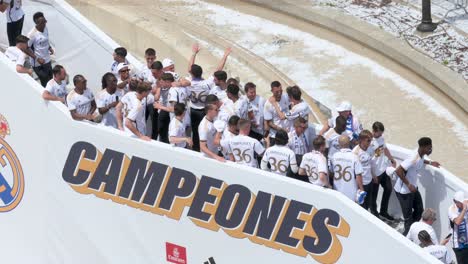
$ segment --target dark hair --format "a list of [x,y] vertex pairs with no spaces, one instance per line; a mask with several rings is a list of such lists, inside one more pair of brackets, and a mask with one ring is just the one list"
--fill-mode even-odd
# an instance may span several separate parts
[[346,129],[347,122],[346,118],[340,115],[340,117],[339,115],[336,119],[336,127],[344,127]]
[[383,123],[382,123],[378,121],[377,121],[373,123],[372,128],[374,132],[376,132],[380,131],[384,132],[385,129]]
[[278,145],[284,146],[284,145],[288,144],[289,138],[287,132],[283,130],[280,130],[276,132],[275,140],[275,144]]
[[418,239],[422,242],[423,248],[425,245],[432,244],[432,240],[430,234],[425,230],[423,230],[418,233]]
[[213,74],[214,76],[214,78],[215,76],[217,80],[221,81],[226,82],[227,78],[227,73],[224,71],[217,71]]
[[231,77],[231,79],[230,77],[227,81],[227,84],[234,84],[238,85],[239,83],[240,82],[236,79]]
[[239,92],[239,90],[240,90],[238,85],[234,84],[229,84],[227,87],[227,93],[232,94],[230,95],[238,96]]
[[84,80],[85,79],[83,75],[79,74],[77,75],[75,75],[73,79],[73,84],[75,85],[80,82]]
[[418,142],[419,147],[424,147],[432,145],[432,141],[431,138],[427,137],[423,137],[419,139]]
[[282,86],[280,85],[282,84],[278,81],[273,81],[271,84],[271,88],[278,87]]
[[217,106],[213,104],[206,104],[205,109],[205,113],[208,113],[208,111],[213,109]]
[[15,39],[16,43],[23,43],[27,44],[29,40],[29,38],[23,35],[18,35]]
[[207,95],[205,100],[205,104],[216,104],[219,100],[219,99],[216,95],[212,94],[208,95]]
[[256,85],[254,83],[250,82],[246,83],[244,86],[244,90],[246,94],[250,89],[256,89]]
[[115,54],[123,58],[125,58],[127,55],[127,50],[123,47],[119,47],[114,50]]
[[136,91],[137,87],[140,82],[138,79],[131,79],[129,85],[128,84],[129,88],[129,91]]
[[243,120],[238,116],[234,115],[230,117],[228,121],[228,125],[231,126],[236,126],[240,125],[240,121]]
[[169,81],[173,82],[175,81],[174,76],[170,73],[163,73],[161,77],[161,80],[165,81]]
[[160,61],[156,61],[151,65],[151,69],[158,70],[158,71],[163,69],[163,66],[161,62]]
[[156,51],[152,48],[148,48],[147,50],[146,48],[145,55],[146,56],[156,56]]
[[194,78],[201,78],[203,73],[203,71],[202,67],[196,64],[193,64],[191,67],[190,73],[192,74]]
[[147,92],[151,90],[151,85],[149,83],[145,82],[142,82],[138,83],[138,84],[136,88],[136,92],[140,94],[144,92]]
[[53,76],[55,76],[61,73],[61,70],[65,68],[64,67],[60,65],[55,65],[52,70]]
[[321,147],[326,144],[326,141],[324,137],[320,135],[318,135],[313,141],[313,146],[315,150],[317,150]]
[[296,86],[293,86],[287,87],[286,91],[289,97],[291,97],[295,100],[301,100],[301,97],[302,93],[299,87],[295,85]]
[[186,108],[185,104],[181,103],[176,103],[174,106],[174,112],[175,116],[181,116],[183,114],[186,109]]
[[360,141],[366,139],[372,139],[373,135],[372,134],[369,130],[364,130],[360,132],[358,139]]
[[113,73],[109,72],[105,73],[102,77],[101,81],[102,87],[103,89],[108,87],[108,83],[109,83],[111,78],[115,78],[115,75]]
[[37,20],[42,17],[44,17],[44,14],[41,12],[37,12],[35,13],[34,13],[33,17],[33,21],[36,25],[37,24]]
[[294,122],[294,127],[299,126],[301,124],[307,124],[308,121],[304,118],[303,117],[299,117],[295,119]]

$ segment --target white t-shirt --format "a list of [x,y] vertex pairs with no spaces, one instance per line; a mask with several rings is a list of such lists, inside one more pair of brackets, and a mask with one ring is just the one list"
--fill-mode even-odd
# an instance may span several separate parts
[[[102,89],[98,94],[96,100],[97,108],[102,108],[107,106],[117,101],[123,97],[123,91],[118,89],[116,91],[114,94],[109,94],[107,90],[108,89]],[[116,115],[116,111],[115,107],[111,107],[109,111],[104,114],[103,113],[101,124],[112,127],[117,128],[118,126]]]
[[412,224],[408,233],[406,237],[413,242],[418,245],[422,244],[421,243],[418,237],[419,233],[424,230],[425,231],[427,231],[431,238],[433,244],[438,245],[439,243],[435,232],[432,226],[422,221],[419,221]]
[[122,111],[123,111],[124,122],[123,125],[126,132],[134,136],[137,136],[126,127],[125,123],[125,119],[128,119],[134,123],[137,129],[141,134],[146,135],[146,121],[145,117],[146,111],[146,106],[151,104],[154,102],[154,98],[149,96],[147,98],[143,98],[143,100],[139,100],[136,95],[136,92],[130,92],[122,97],[121,102],[123,105]]
[[453,261],[450,253],[445,246],[435,244],[437,245],[431,245],[427,247],[424,248],[424,250],[436,258],[440,261],[445,264],[451,264]]
[[24,66],[26,59],[26,54],[17,47],[15,46],[11,46],[13,47],[8,47],[5,52],[6,57],[8,58],[16,64],[14,65],[17,65]]
[[[214,139],[217,131],[216,130],[213,122],[208,120],[205,116],[200,123],[198,128],[200,141],[205,141],[209,150],[214,153],[218,153],[218,149],[216,145],[214,143]],[[205,157],[211,157],[204,153]]]
[[[420,157],[418,152],[416,151],[408,158],[403,161],[400,166],[406,171],[406,177],[410,184],[411,184],[417,188],[417,184],[419,171],[423,169],[424,167],[424,161],[425,160]],[[394,188],[395,191],[402,194],[406,194],[410,193],[410,191],[408,187],[404,184],[402,180],[398,177],[395,185]]]
[[342,193],[346,196],[354,202],[356,197],[356,192],[358,191],[358,187],[356,179],[356,175],[363,175],[363,170],[360,162],[358,156],[353,153],[350,149],[341,149],[333,155],[331,159],[331,163],[334,173],[334,189]]
[[243,119],[248,119],[248,105],[247,100],[243,99],[244,98],[240,98],[234,103],[233,104],[234,110],[234,114],[240,118]]
[[230,151],[229,147],[229,143],[231,139],[237,136],[237,135],[233,133],[227,128],[223,130],[222,137],[222,138],[220,142],[221,148],[221,152],[227,161],[228,159],[229,161],[229,155]]
[[221,102],[223,103],[219,109],[218,116],[217,114],[216,120],[222,120],[226,122],[227,123],[231,116],[235,115],[234,106],[233,102],[231,100],[227,99],[226,99]]
[[305,134],[304,132],[301,136],[298,136],[295,130],[291,130],[293,131],[288,134],[289,138],[288,147],[297,155],[303,155],[307,153],[311,150],[309,140]]
[[[9,4],[7,9],[6,11],[7,23],[10,23],[15,22],[19,20],[24,16],[24,12],[22,8],[22,0],[3,0],[3,3]],[[13,3],[13,8],[11,8],[11,3]]]
[[43,32],[38,31],[35,27],[29,32],[28,36],[29,40],[28,42],[28,46],[32,48],[36,57],[36,60],[31,59],[31,65],[32,63],[33,67],[37,67],[40,66],[39,61],[38,63],[37,59],[41,58],[44,59],[45,63],[49,63],[51,60],[49,49],[50,48],[48,28],[46,27]]
[[[183,123],[185,127],[189,127],[191,122],[190,121],[190,111],[188,105],[189,95],[187,87],[172,87],[169,91],[168,98],[169,104],[174,103],[181,103],[185,105],[186,105],[186,112],[183,121]],[[171,111],[170,116],[171,120],[175,118],[175,114]]]
[[[176,118],[174,118],[170,121],[169,128],[169,137],[178,137],[176,138],[186,137],[186,128],[184,124]],[[187,144],[186,142],[180,142],[182,143],[178,143],[172,144],[177,147],[185,148]]]
[[336,132],[334,128],[331,128],[323,135],[326,141],[326,148],[328,148],[328,158],[331,159],[335,153],[339,151],[340,149],[339,143],[339,139],[340,135]]
[[368,185],[372,180],[372,170],[373,166],[372,162],[372,158],[374,155],[373,149],[370,147],[365,151],[359,147],[359,145],[354,148],[352,152],[356,155],[357,155],[362,166],[363,172],[362,177],[363,181],[363,185]]
[[324,186],[324,184],[319,177],[319,173],[324,173],[328,175],[327,161],[324,155],[317,151],[313,150],[312,152],[307,153],[303,156],[300,168],[305,170],[307,175],[309,178],[309,182],[316,185]]
[[212,88],[209,93],[210,94],[216,95],[219,100],[223,100],[227,99],[227,95],[226,90],[224,90],[220,87],[218,86],[216,86]]
[[264,98],[257,95],[255,99],[252,101],[248,101],[250,100],[246,99],[248,104],[248,112],[252,111],[254,116],[254,119],[250,121],[252,121],[252,130],[258,133],[263,135],[264,133],[264,112],[265,102],[266,102]]
[[229,152],[233,154],[236,163],[256,168],[258,168],[258,163],[255,157],[254,153],[261,155],[266,150],[259,141],[253,138],[243,135],[239,135],[232,138],[229,142]]
[[63,81],[59,84],[54,80],[56,79],[51,79],[47,84],[45,88],[45,90],[49,92],[52,95],[61,98],[66,98],[67,94],[67,90],[66,85],[67,85],[65,80]]
[[191,107],[195,109],[203,109],[205,108],[205,104],[206,98],[209,94],[212,88],[215,86],[214,81],[214,77],[210,77],[210,78],[206,80],[200,79],[192,79],[191,81],[191,85],[188,89],[190,93]]
[[286,146],[274,145],[266,150],[264,155],[262,159],[262,162],[270,164],[271,168],[270,167],[271,172],[281,175],[285,176],[287,172],[289,167],[293,165],[297,165],[296,158],[294,152]]
[[[264,120],[268,121],[272,120],[274,124],[286,130],[290,129],[289,128],[289,121],[286,119],[282,120],[280,119],[274,106],[268,101],[267,100],[264,106]],[[283,94],[279,103],[279,107],[282,113],[288,113],[289,109],[289,100],[287,95]],[[276,134],[276,130],[272,128],[270,128],[270,137],[275,138]]]
[[[460,225],[457,225],[454,223],[452,239],[453,247],[457,249],[468,248],[468,213],[465,213],[464,218],[464,219]],[[454,203],[449,207],[448,211],[448,215],[449,219],[453,222],[455,218],[456,218],[460,215],[461,211]]]
[[90,89],[85,89],[83,93],[84,94],[79,94],[74,90],[73,90],[68,94],[67,99],[67,105],[70,111],[76,110],[76,113],[82,115],[86,115],[91,114],[90,111],[92,106],[91,104],[94,99],[95,99],[93,94]]
[[389,161],[384,152],[384,151],[387,147],[385,143],[385,140],[383,136],[382,136],[378,138],[373,138],[372,142],[370,147],[372,147],[374,151],[375,154],[373,158],[373,161],[375,165],[374,168],[374,172],[375,176],[379,176],[383,174],[388,166],[389,166]]
[[300,103],[293,106],[286,115],[287,118],[289,122],[290,131],[294,130],[294,122],[297,118],[301,117],[308,121],[309,115],[311,112],[311,110],[308,104],[304,101],[300,102]]

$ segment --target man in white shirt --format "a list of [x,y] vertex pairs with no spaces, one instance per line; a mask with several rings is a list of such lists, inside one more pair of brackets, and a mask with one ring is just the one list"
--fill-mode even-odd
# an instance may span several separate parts
[[129,65],[125,63],[119,63],[116,70],[117,70],[118,74],[117,81],[117,88],[123,92],[124,94],[128,92],[129,90],[129,85],[132,79],[130,76],[130,72]]
[[248,118],[251,122],[251,131],[249,136],[256,139],[260,141],[264,138],[264,107],[266,102],[264,98],[256,94],[256,86],[253,82],[249,82],[244,85],[244,89],[247,100],[248,106]]
[[[239,133],[239,129],[238,125],[240,118],[234,115],[230,117],[227,123],[227,127],[225,121],[219,119],[215,120],[214,125],[217,132],[215,136],[214,142],[216,146],[220,147],[220,151],[226,160],[230,160],[230,156],[229,143],[232,138],[236,137]],[[218,114],[219,117],[219,111]]]
[[123,63],[128,64],[128,61],[126,60],[127,52],[126,48],[122,47],[117,47],[119,48],[114,49],[113,58],[114,60],[110,68],[111,72],[115,75],[116,78],[120,78],[119,77],[118,69],[117,68],[120,63]]
[[117,89],[117,80],[114,74],[108,71],[102,78],[102,90],[98,92],[97,99],[97,105],[99,113],[102,115],[102,119],[101,124],[108,126],[113,127],[117,129],[118,127],[116,112],[116,107],[120,100],[124,95],[123,91]]
[[362,178],[363,170],[358,157],[350,150],[350,138],[346,135],[341,135],[338,140],[340,148],[340,150],[333,155],[330,162],[333,170],[333,185],[334,189],[342,193],[350,199],[361,205],[364,201],[363,197],[367,194],[364,190]]
[[133,137],[136,137],[143,140],[147,141],[151,141],[150,137],[146,136],[146,121],[145,114],[147,105],[152,105],[152,101],[146,99],[150,93],[151,87],[149,83],[142,82],[137,85],[136,92],[130,92],[125,95],[122,99],[124,116],[124,130]]
[[417,187],[417,183],[419,171],[423,169],[425,164],[427,164],[438,168],[441,166],[438,162],[426,160],[425,155],[429,156],[432,152],[432,140],[426,136],[418,140],[418,150],[400,164],[395,171],[398,177],[397,181],[394,187],[395,192],[400,204],[405,222],[405,229],[403,233],[406,236],[412,223],[419,221],[424,208],[422,199]]
[[[360,134],[358,138],[359,143],[352,151],[358,158],[361,164],[363,170],[362,177],[364,191],[368,193],[362,205],[364,209],[368,210],[370,206],[372,199],[372,190],[373,184],[377,179],[373,173],[373,169],[374,165],[372,159],[374,155],[373,148],[369,148],[372,140],[372,133],[367,130],[363,130]],[[378,217],[378,212],[372,211],[371,213]]]
[[16,71],[19,73],[26,73],[30,75],[32,75],[32,69],[26,68],[25,66],[26,58],[27,54],[25,53],[28,48],[28,44],[29,38],[25,37],[27,36],[20,35],[16,37],[16,45],[14,46],[8,47],[5,52],[6,57],[15,63],[16,67]]
[[227,88],[227,95],[228,99],[232,102],[232,107],[234,111],[234,115],[238,116],[242,119],[247,119],[248,117],[248,105],[247,101],[243,98],[240,98],[239,93],[240,89],[238,85],[233,84],[229,84]]
[[154,83],[154,78],[152,74],[151,69],[153,64],[156,60],[157,58],[155,49],[151,48],[149,48],[145,50],[145,54],[144,56],[145,60],[145,64],[146,66],[139,72],[138,77],[141,80],[145,82]]
[[294,128],[294,121],[298,118],[302,118],[306,120],[308,123],[309,117],[310,112],[311,114],[311,110],[308,104],[301,98],[302,94],[301,89],[297,86],[291,86],[286,89],[289,100],[291,104],[291,107],[288,113],[286,115],[287,120],[288,118],[289,124],[289,129],[291,132]]
[[218,107],[212,104],[208,104],[205,108],[205,115],[200,123],[198,127],[198,131],[200,143],[200,149],[204,156],[210,158],[215,159],[222,162],[225,162],[225,158],[218,156],[218,147],[214,143],[215,136],[217,131],[214,125],[214,121],[218,113]]
[[414,243],[421,246],[421,242],[418,237],[419,233],[424,230],[427,231],[431,238],[433,244],[438,245],[439,243],[435,232],[432,226],[433,224],[436,220],[436,213],[433,209],[429,208],[427,208],[423,212],[421,221],[415,222],[412,224],[406,237]]
[[211,89],[209,93],[217,96],[219,100],[223,101],[223,100],[227,99],[227,92],[226,94],[227,85],[226,80],[227,82],[227,73],[224,71],[217,71],[213,74],[214,80],[213,78],[215,86]]
[[[304,155],[312,150],[310,142],[305,132],[308,127],[308,123],[303,117],[298,117],[294,122],[294,127],[288,135],[289,139],[288,146],[295,154],[297,163],[300,164]],[[308,182],[308,179],[299,175],[298,173],[294,174],[289,171],[288,176],[298,180]]]
[[42,12],[38,12],[34,14],[33,19],[35,23],[35,27],[30,31],[28,35],[29,39],[28,45],[33,51],[34,56],[31,58],[34,71],[39,78],[42,86],[45,87],[48,81],[53,78],[51,62],[51,55],[54,54],[54,51],[50,45],[48,29],[46,27],[47,21]]
[[176,103],[174,106],[174,111],[175,117],[171,121],[169,127],[169,140],[172,145],[177,147],[186,148],[192,148],[192,141],[190,137],[187,137],[186,128],[183,120],[185,115],[186,109],[186,105],[182,103]]
[[87,120],[92,121],[95,117],[96,104],[94,96],[90,89],[87,88],[87,80],[81,75],[77,75],[73,78],[73,82],[75,87],[67,96],[67,105],[70,111],[72,118],[79,121],[82,120]]
[[270,171],[276,174],[286,176],[288,170],[291,170],[293,174],[298,172],[298,167],[295,155],[293,151],[287,147],[288,139],[288,134],[283,130],[278,130],[275,136],[276,144],[268,148],[265,152],[261,161],[261,169],[263,170]]
[[326,140],[326,145],[327,149],[326,151],[328,159],[330,160],[333,155],[340,150],[340,146],[338,141],[339,137],[343,134],[346,128],[346,120],[344,117],[338,116],[336,119],[336,126],[333,128],[331,128],[323,135]]
[[66,71],[64,67],[60,65],[56,65],[52,70],[53,74],[53,78],[47,84],[44,91],[43,90],[42,96],[44,100],[55,101],[59,101],[66,104],[67,90],[66,86],[67,84],[66,79],[67,75]]
[[310,183],[327,188],[331,188],[328,178],[328,171],[327,160],[324,154],[326,147],[326,142],[324,137],[319,135],[315,138],[313,142],[314,150],[304,155],[300,164],[299,175],[303,177],[307,176]]
[[275,145],[275,141],[276,133],[282,130],[288,132],[288,121],[286,118],[286,114],[289,110],[289,101],[288,96],[283,94],[282,85],[277,81],[271,82],[271,89],[272,95],[265,104],[264,109],[264,116],[265,134],[269,134],[270,138],[270,143],[272,146]]
[[22,8],[22,0],[0,0],[0,12],[6,12],[7,24],[7,33],[9,42],[9,46],[16,46],[16,37],[22,34],[23,25],[24,21],[24,12]]
[[[443,263],[446,264],[451,264],[455,263],[453,261],[450,253],[444,245],[439,245],[433,242],[431,238],[431,235],[425,230],[423,230],[418,233],[418,240],[421,241],[421,247],[427,252]],[[464,264],[467,259],[461,260],[463,261],[458,260],[458,264]]]
[[455,253],[458,263],[465,263],[468,259],[468,201],[465,197],[465,193],[463,191],[459,191],[455,193],[453,200],[454,203],[449,207],[448,212],[448,216],[450,220],[453,231],[452,237],[451,237],[453,249]]
[[229,152],[230,160],[236,163],[256,168],[258,168],[258,162],[255,155],[262,156],[265,151],[265,149],[259,141],[248,136],[250,132],[251,128],[250,120],[240,119],[238,124],[239,130],[239,135],[231,139],[228,144],[229,146]]
[[169,127],[170,119],[170,113],[173,112],[173,108],[169,101],[169,95],[172,84],[175,80],[173,75],[170,73],[163,73],[159,81],[158,89],[158,95],[155,99],[154,108],[159,110],[158,124],[159,134],[159,141],[166,143],[169,143],[168,131]]
[[[362,125],[359,120],[356,116],[352,114],[352,104],[344,100],[336,109],[338,113],[338,116],[343,116],[346,120],[346,131],[352,140],[352,145],[356,144],[359,134],[363,129]],[[321,135],[329,129],[335,127],[336,116],[329,119],[328,124],[325,124],[323,128],[320,132]]]

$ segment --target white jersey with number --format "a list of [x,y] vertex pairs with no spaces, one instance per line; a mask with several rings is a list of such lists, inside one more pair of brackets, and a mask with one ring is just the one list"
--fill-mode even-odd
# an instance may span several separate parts
[[327,161],[324,155],[318,151],[313,150],[313,151],[308,153],[303,156],[302,161],[300,165],[300,168],[305,170],[307,175],[309,178],[309,182],[313,184],[321,186],[325,186],[323,182],[321,181],[320,177],[320,173],[325,173],[323,174],[328,175]]
[[50,48],[48,29],[46,27],[43,32],[38,31],[35,27],[29,32],[28,36],[29,40],[28,42],[28,46],[33,49],[34,53],[36,57],[36,60],[33,59],[31,57],[31,65],[32,63],[33,67],[37,67],[41,65],[39,63],[37,60],[38,59],[40,58],[44,59],[45,63],[49,63],[51,60],[49,48]]
[[330,160],[332,156],[333,157],[334,154],[340,150],[339,141],[340,134],[337,133],[334,128],[331,128],[323,135],[326,141],[326,146],[328,149],[328,157]]
[[349,149],[341,149],[332,156],[331,160],[331,164],[333,169],[334,175],[334,189],[344,194],[354,202],[358,188],[356,177],[358,175],[362,175],[363,171],[362,167],[357,155],[356,155]]
[[290,131],[294,130],[294,122],[297,118],[301,117],[308,121],[309,117],[309,115],[311,112],[310,106],[304,101],[301,101],[300,103],[293,106],[292,107],[286,115],[287,118],[289,122]]
[[[98,94],[96,98],[96,100],[97,108],[101,108],[106,107],[115,102],[118,102],[123,96],[123,91],[117,89],[115,93],[111,94],[106,90],[108,89],[102,89]],[[102,119],[101,124],[112,127],[117,128],[118,126],[115,107],[111,107],[107,112],[102,115]]]
[[[266,101],[264,108],[264,120],[268,121],[272,120],[273,124],[287,130],[289,129],[289,122],[287,119],[281,120],[274,106],[268,101]],[[289,100],[287,95],[283,94],[281,98],[280,102],[278,102],[280,110],[284,113],[288,113],[289,109]],[[276,130],[272,128],[270,128],[270,137],[275,138],[276,134]]]
[[363,172],[362,177],[363,181],[363,185],[368,185],[372,180],[372,171],[373,165],[372,158],[374,155],[373,149],[370,146],[365,152],[359,145],[354,148],[352,152],[356,155],[357,155],[362,166]]
[[265,102],[266,102],[264,98],[257,95],[254,100],[250,101],[246,98],[248,105],[248,112],[252,112],[254,117],[255,118],[251,119],[252,123],[252,130],[258,133],[263,135],[264,133],[264,110]]
[[266,150],[264,155],[261,161],[270,164],[270,168],[271,172],[281,175],[286,175],[289,166],[297,166],[296,158],[294,152],[286,146],[274,145]]
[[70,111],[76,110],[76,113],[81,115],[85,115],[92,114],[90,111],[92,106],[92,102],[95,99],[93,94],[90,89],[85,89],[83,93],[84,94],[79,94],[74,90],[73,90],[68,94],[67,99],[67,105]]
[[66,98],[67,94],[67,90],[66,85],[67,85],[65,80],[58,84],[55,79],[51,79],[47,84],[45,88],[45,90],[49,92],[52,96],[55,96],[61,98]]
[[258,163],[256,158],[254,154],[261,155],[266,150],[259,141],[250,137],[243,135],[238,135],[230,140],[229,145],[229,151],[234,157],[236,163],[256,168],[258,168]]
[[[185,115],[183,121],[183,123],[185,127],[189,127],[191,122],[190,119],[190,111],[188,106],[189,96],[188,88],[186,87],[173,87],[169,90],[168,99],[168,100],[170,104],[174,103],[181,103],[185,105],[186,106],[186,110]],[[174,112],[171,112],[170,115],[171,120],[175,118],[175,116]]]
[[143,98],[143,100],[138,100],[136,92],[129,92],[123,97],[121,101],[123,105],[122,112],[123,110],[124,124],[124,130],[133,136],[136,136],[129,130],[125,124],[126,119],[130,120],[134,124],[136,128],[141,134],[146,135],[146,106],[151,104],[154,102],[154,98],[149,96],[147,98]]
[[[183,122],[182,122],[176,118],[174,118],[170,121],[169,128],[169,137],[174,137],[179,138],[186,137],[186,127]],[[185,148],[187,144],[186,142],[181,142],[179,143],[172,144],[177,147]]]
[[426,247],[425,246],[424,250],[436,258],[440,261],[445,264],[449,264],[453,263],[452,259],[451,254],[447,249],[447,247],[442,245],[431,245]]
[[228,129],[224,129],[223,134],[222,132],[222,137],[220,141],[221,148],[221,152],[227,161],[228,159],[229,161],[229,156],[230,152],[229,147],[229,143],[231,139],[237,136],[237,135],[233,133]]
[[383,136],[382,136],[378,138],[373,138],[372,142],[370,147],[372,147],[374,151],[374,155],[373,160],[375,166],[374,167],[374,172],[375,176],[381,176],[389,165],[389,161],[384,152],[387,147],[385,143],[385,140]]
[[[218,153],[218,148],[214,143],[214,139],[217,131],[216,130],[213,121],[209,121],[205,116],[200,123],[198,128],[200,141],[202,141],[206,142],[207,146],[208,149],[212,152],[216,154]],[[204,153],[205,157],[211,157]]]
[[3,0],[3,3],[8,4],[8,6],[6,11],[7,23],[17,22],[19,20],[24,16],[24,12],[22,8],[22,0]]
[[190,93],[191,107],[195,109],[203,109],[205,108],[205,104],[206,98],[209,94],[212,88],[215,86],[214,81],[214,77],[210,77],[210,78],[206,80],[200,79],[192,79],[191,82],[191,86],[188,88]]

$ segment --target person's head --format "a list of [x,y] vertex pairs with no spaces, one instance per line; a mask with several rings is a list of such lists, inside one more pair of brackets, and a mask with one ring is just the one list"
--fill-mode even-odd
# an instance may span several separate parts
[[464,205],[465,196],[463,191],[457,191],[454,196],[453,200],[457,208],[461,210],[463,209]]
[[47,22],[47,21],[43,13],[41,12],[36,12],[33,16],[33,20],[36,26],[36,29],[41,32],[43,32],[46,26]]
[[154,78],[158,80],[161,76],[163,73],[163,66],[161,62],[159,61],[155,61],[151,66],[151,71]]
[[341,135],[338,139],[338,144],[339,142],[340,149],[345,149],[350,147],[350,138],[346,135]]
[[358,139],[360,148],[365,151],[367,150],[371,143],[373,135],[372,134],[369,130],[363,130],[359,135]]
[[436,214],[435,210],[430,208],[426,208],[423,212],[421,218],[423,221],[430,225],[431,225],[435,222],[437,218],[436,219]]
[[284,146],[288,144],[289,138],[289,137],[286,131],[281,130],[277,132],[275,136],[275,144],[280,146]]
[[191,66],[190,73],[191,74],[193,78],[198,78],[198,79],[202,78],[203,71],[202,67],[196,64],[194,64]]
[[206,116],[208,119],[208,120],[213,121],[216,117],[218,114],[219,110],[217,105],[213,104],[208,104],[205,106],[205,110]]
[[336,108],[336,109],[339,115],[345,117],[345,119],[348,119],[351,114],[352,106],[350,102],[344,101]]
[[28,44],[29,38],[23,35],[18,35],[15,40],[16,42],[16,47],[22,51],[24,51],[28,49]]
[[256,100],[255,99],[257,95],[256,92],[256,85],[254,83],[250,82],[249,82],[244,85],[244,90],[246,95],[249,100],[250,101]]
[[372,127],[373,133],[373,137],[376,138],[380,138],[383,134],[385,129],[383,123],[377,121],[373,123]]
[[137,98],[138,96],[140,100],[147,97],[151,90],[151,84],[146,82],[139,82],[136,88]]
[[163,73],[161,76],[161,80],[160,78],[162,88],[169,88],[171,87],[173,82],[175,81],[174,76],[170,73]]
[[222,103],[216,95],[212,94],[208,95],[207,95],[205,100],[205,104],[212,104],[218,106],[218,108],[220,107]]
[[320,135],[313,140],[313,146],[315,150],[320,152],[323,153],[325,152],[326,146],[326,141],[324,137]]
[[181,103],[176,103],[174,106],[174,113],[176,117],[180,117],[184,115],[186,110],[186,108],[185,104]]
[[248,135],[250,133],[251,125],[251,121],[249,120],[244,119],[240,119],[238,124],[239,132],[240,133],[244,135]]
[[117,87],[117,80],[113,73],[109,72],[105,74],[104,74],[101,81],[102,87],[104,89],[106,89],[112,94],[116,91]]
[[281,83],[278,81],[273,81],[271,84],[271,90],[272,94],[276,100],[277,101],[279,102],[280,101],[282,96],[282,92],[283,92]]
[[294,124],[294,128],[297,135],[300,136],[307,130],[308,126],[308,121],[301,117],[299,117],[295,119]]
[[239,129],[238,124],[239,126],[240,118],[238,116],[234,115],[230,117],[228,121],[228,128],[230,132],[235,134],[239,134]]
[[421,155],[422,156],[427,155],[429,156],[432,152],[432,142],[431,138],[427,137],[423,137],[418,140],[419,152]]
[[174,63],[171,59],[167,58],[165,58],[162,62],[163,67],[163,71],[168,72],[175,72],[175,67]]
[[430,235],[426,230],[423,230],[418,233],[418,238],[421,243],[420,247],[426,247],[432,245],[433,245],[432,239]]
[[147,65],[148,68],[151,68],[152,63],[153,64],[156,59],[156,51],[152,48],[147,48],[145,52],[145,58]]
[[227,78],[227,73],[224,71],[217,71],[213,74],[214,78],[214,81],[215,85],[220,86],[222,86],[226,84]]
[[347,120],[346,118],[342,116],[338,116],[335,121],[336,121],[335,130],[338,134],[340,134],[344,132],[346,130]]
[[239,80],[235,78],[229,78],[226,83],[228,84],[226,85],[233,84],[240,86],[239,85]]
[[136,89],[138,85],[141,81],[135,78],[136,79],[131,79],[129,85],[128,84],[129,91],[136,91]]
[[56,80],[60,82],[66,79],[67,78],[67,74],[65,68],[63,66],[59,65],[55,65],[52,70],[53,75]]
[[119,47],[115,49],[113,55],[114,60],[120,63],[121,63],[125,62],[127,54],[127,50],[123,47]]
[[128,64],[124,63],[119,63],[117,67],[117,70],[121,80],[127,80],[130,76],[130,70]]
[[300,89],[296,84],[295,86],[293,86],[287,87],[286,91],[291,102],[297,102],[301,101],[301,97],[302,93]]
[[233,84],[229,84],[227,87],[227,97],[231,100],[236,102],[239,97],[239,90],[240,90],[238,85]]
[[73,79],[73,83],[76,89],[80,91],[84,91],[85,90],[87,85],[87,81],[83,75],[79,74],[77,75],[75,75]]

